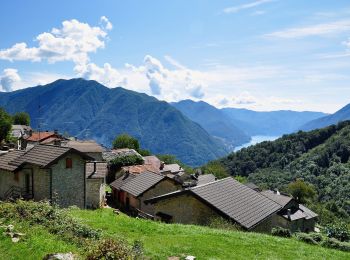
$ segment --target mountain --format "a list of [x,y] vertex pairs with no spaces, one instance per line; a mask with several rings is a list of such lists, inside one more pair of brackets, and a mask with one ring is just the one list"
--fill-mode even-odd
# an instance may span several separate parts
[[241,129],[247,134],[251,136],[259,135],[274,136],[279,136],[297,131],[301,126],[310,121],[328,115],[320,112],[311,112],[307,111],[301,112],[285,110],[278,111],[262,112],[254,111],[245,109],[231,108],[223,108],[222,111]]
[[67,132],[71,135],[81,138],[92,138],[109,147],[116,135],[123,133],[127,133],[139,139],[142,147],[148,149],[157,154],[173,154],[186,164],[193,166],[197,166],[226,154],[226,149],[222,143],[211,136],[200,126],[186,117],[182,113],[166,102],[162,102],[153,97],[118,87],[110,89],[94,81],[88,81],[81,79],[72,79],[70,80],[58,80],[48,85],[29,88],[8,93],[0,93],[0,106],[4,107],[8,112],[13,113],[20,111],[25,111],[29,113],[32,119],[32,127],[37,128],[40,120],[42,130],[49,129],[56,129],[62,132]]
[[306,130],[306,131],[315,129],[320,128],[334,124],[336,124],[341,121],[350,120],[350,104],[349,104],[344,107],[338,111],[333,114],[322,117],[318,119],[313,120],[303,125],[300,129],[302,130]]
[[231,149],[235,147],[239,146],[250,141],[250,136],[245,133],[235,125],[233,121],[222,111],[202,101],[196,102],[189,100],[185,100],[175,103],[171,103],[172,105],[193,121],[199,124],[210,134],[224,141]]
[[[231,154],[216,162],[220,164],[227,170],[229,174],[236,176],[246,176],[248,180],[265,188],[276,188],[283,191],[287,191],[288,184],[299,178],[311,184],[315,187],[317,194],[316,200],[320,203],[314,207],[319,207],[317,211],[322,212],[329,210],[328,214],[335,215],[340,219],[350,221],[350,167],[350,121],[344,121],[336,125],[328,126],[328,127],[307,132],[300,131],[290,135],[286,135],[274,141],[266,141]],[[329,216],[323,215],[320,220],[325,221]]]

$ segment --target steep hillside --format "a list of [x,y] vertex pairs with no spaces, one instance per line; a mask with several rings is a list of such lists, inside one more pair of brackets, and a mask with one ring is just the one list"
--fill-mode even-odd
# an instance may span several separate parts
[[172,105],[193,121],[201,125],[208,133],[225,141],[226,144],[231,148],[239,146],[250,141],[250,137],[237,127],[231,119],[224,113],[220,110],[202,101],[198,102],[195,102],[191,100],[184,100],[176,103],[172,103]]
[[334,124],[336,124],[341,121],[350,120],[350,104],[349,104],[344,107],[338,111],[333,114],[316,119],[309,122],[300,127],[301,130],[306,130],[306,131],[324,127]]
[[344,122],[314,131],[308,132],[299,132],[294,134],[288,135],[271,142],[265,142],[243,149],[224,158],[219,161],[229,172],[232,175],[247,176],[249,180],[263,187],[275,188],[285,191],[288,184],[298,178],[300,178],[314,186],[317,192],[317,201],[322,202],[326,207],[328,206],[331,212],[344,220],[349,220],[350,210],[349,204],[350,200],[350,121],[344,121]]
[[222,110],[227,116],[231,118],[236,125],[246,133],[252,136],[256,135],[279,136],[285,134],[291,133],[299,129],[303,125],[307,122],[325,116],[326,114],[319,112],[307,112],[309,111],[300,112],[283,110],[279,111],[261,112],[244,109],[230,108],[223,108]]
[[59,80],[45,86],[40,86],[8,93],[0,93],[0,104],[9,112],[25,111],[29,113],[32,119],[32,126],[37,129],[40,121],[42,130],[49,129],[55,129],[82,138],[92,138],[109,147],[117,134],[128,133],[140,140],[142,147],[150,150],[154,153],[168,153],[176,155],[184,163],[195,166],[224,155],[226,151],[223,143],[213,138],[200,126],[190,120],[172,106],[147,95],[120,88],[109,89],[94,81],[88,81],[81,79],[74,79],[70,80]]

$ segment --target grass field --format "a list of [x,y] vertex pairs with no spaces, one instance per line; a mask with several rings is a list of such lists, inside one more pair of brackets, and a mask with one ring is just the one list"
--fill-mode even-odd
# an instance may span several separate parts
[[146,255],[154,259],[166,259],[170,256],[193,255],[199,259],[310,259],[350,259],[350,253],[343,252],[306,244],[293,239],[288,239],[270,236],[261,234],[219,230],[205,227],[186,225],[167,224],[133,218],[123,215],[116,215],[111,209],[105,209],[96,211],[76,210],[72,210],[71,214],[85,223],[91,226],[103,230],[104,236],[122,237],[132,242],[135,240],[141,240],[144,245]]
[[[92,211],[88,210],[70,209],[69,214],[80,221],[94,228],[102,230],[102,237],[124,238],[132,243],[136,240],[142,241],[147,259],[166,259],[170,256],[182,256],[193,255],[200,259],[300,259],[350,259],[350,253],[310,245],[300,242],[295,239],[287,239],[260,234],[221,230],[204,227],[188,225],[167,224],[132,218],[122,214],[117,215],[110,209],[104,209]],[[72,252],[78,255],[84,255],[83,249],[77,245],[50,233],[41,225],[30,226],[24,221],[14,223],[16,231],[26,233],[25,237],[18,243],[12,243],[9,237],[5,236],[0,229],[0,259],[10,260],[15,259],[42,259],[47,253],[60,252]]]

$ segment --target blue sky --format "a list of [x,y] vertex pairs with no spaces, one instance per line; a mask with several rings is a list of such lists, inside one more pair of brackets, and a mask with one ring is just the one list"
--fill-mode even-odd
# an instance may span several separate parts
[[333,112],[350,102],[350,2],[346,0],[329,1],[321,0],[290,0],[170,1],[27,1],[4,1],[1,6],[0,27],[0,74],[2,90],[6,91],[48,83],[59,78],[83,77],[96,80],[109,87],[120,86],[152,95],[162,100],[175,101],[187,98],[206,101],[218,107],[241,107],[259,110],[270,110],[285,109]]

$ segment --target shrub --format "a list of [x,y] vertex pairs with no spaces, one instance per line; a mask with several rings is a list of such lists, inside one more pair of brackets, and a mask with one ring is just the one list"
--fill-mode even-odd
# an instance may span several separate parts
[[306,243],[316,245],[317,243],[312,237],[311,235],[304,233],[298,233],[295,235],[297,239]]
[[328,225],[325,229],[325,231],[328,237],[331,238],[335,238],[340,241],[346,241],[346,242],[350,240],[350,232],[346,224],[344,223],[337,223],[339,224]]
[[272,229],[271,234],[275,236],[286,237],[291,237],[292,235],[290,230],[289,229],[285,229],[280,227],[277,227]]
[[138,240],[135,240],[132,248],[132,251],[135,257],[135,259],[142,259],[144,251],[144,249],[142,241]]
[[315,241],[319,243],[320,242],[324,239],[323,238],[322,234],[318,233],[310,233],[309,236]]
[[341,242],[334,238],[326,238],[321,244],[322,247],[331,248],[340,250],[348,252],[350,252],[350,243],[347,243]]
[[0,203],[0,211],[3,218],[8,219],[14,219],[25,220],[34,225],[36,224],[45,226],[49,231],[50,233],[57,234],[61,235],[69,239],[76,238],[85,238],[96,239],[100,237],[100,232],[78,222],[67,214],[65,210],[52,206],[47,202],[38,202],[17,200],[15,203]]
[[229,221],[221,217],[210,218],[208,225],[211,229],[212,228],[235,231],[241,230],[240,227]]
[[111,259],[126,260],[135,259],[134,255],[133,255],[132,251],[124,241],[120,240],[106,239],[108,240],[103,240],[101,241],[96,245],[92,247],[93,248],[89,250],[86,260],[98,260],[103,259],[107,260]]

